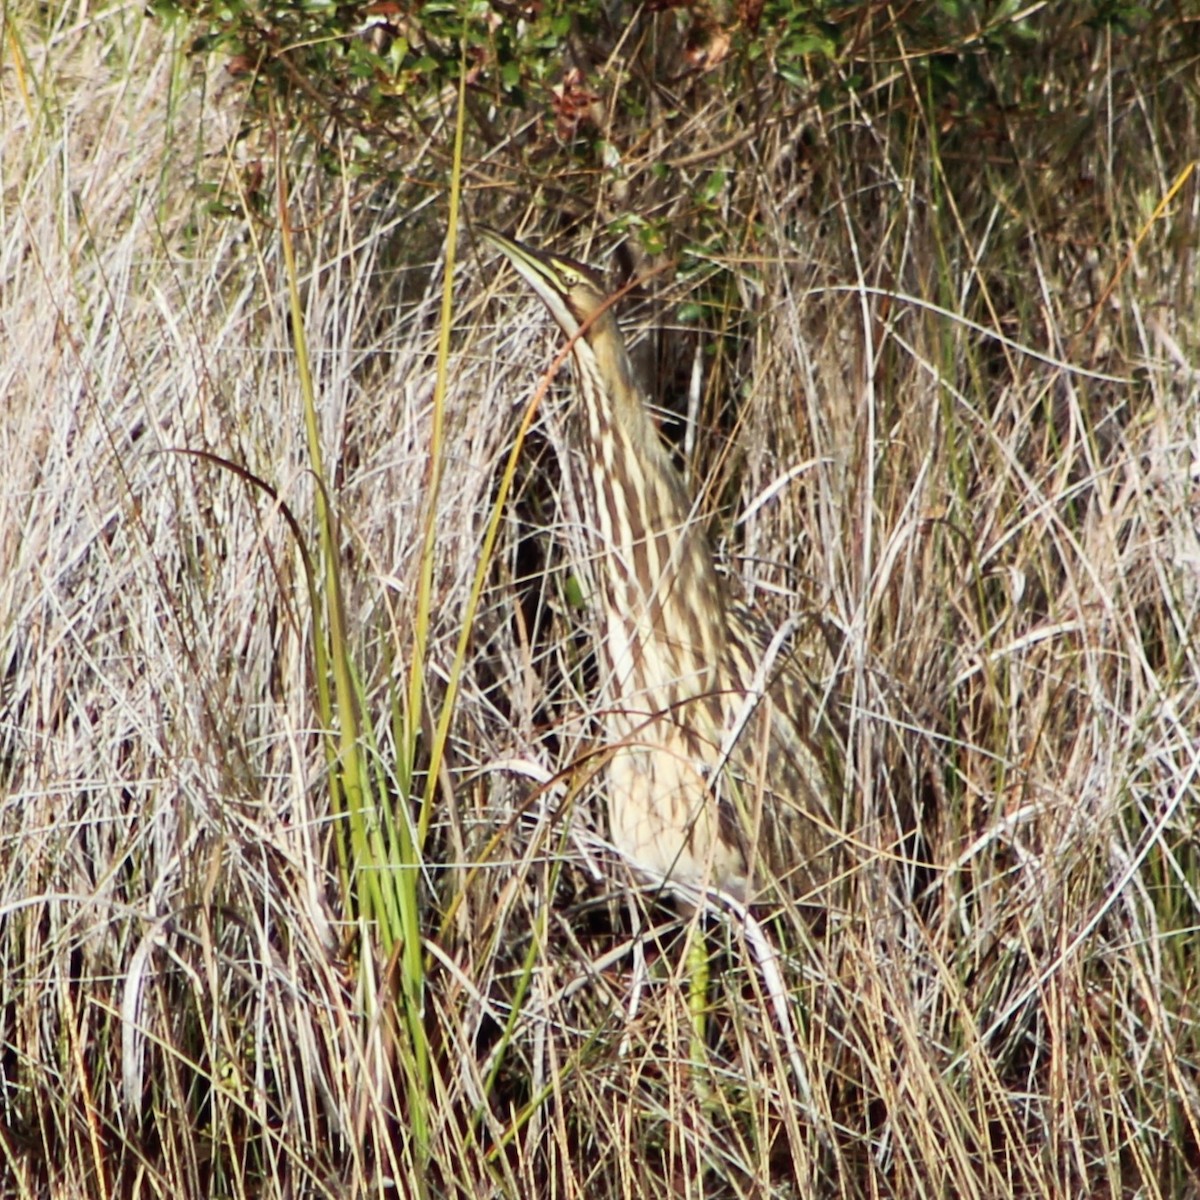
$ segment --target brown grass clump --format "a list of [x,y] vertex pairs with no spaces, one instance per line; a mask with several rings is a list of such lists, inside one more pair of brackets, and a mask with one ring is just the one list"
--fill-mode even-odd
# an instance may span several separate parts
[[[761,914],[791,1005],[790,1030],[775,1018],[753,928],[700,914],[682,919],[637,890],[605,844],[591,645],[566,372],[550,386],[511,460],[520,421],[560,344],[534,301],[460,240],[448,348],[441,346],[442,243],[454,97],[416,106],[406,183],[319,172],[310,130],[254,126],[245,83],[218,60],[182,55],[187,30],[106,4],[5,12],[0,166],[0,1196],[1195,1196],[1200,1162],[1197,803],[1200,792],[1200,307],[1195,268],[1200,120],[1192,26],[1079,24],[1029,41],[1027,72],[970,38],[982,90],[952,92],[873,6],[817,91],[802,96],[765,67],[738,76],[711,21],[706,62],[669,74],[689,12],[640,13],[576,88],[573,120],[598,122],[594,167],[554,173],[567,97],[521,140],[468,138],[463,177],[469,214],[599,262],[620,239],[643,282],[621,309],[692,485],[704,494],[721,563],[772,620],[817,609],[832,630],[847,738],[844,805],[855,842],[847,905],[814,930],[790,914]],[[689,974],[697,938],[713,956],[702,1023]],[[612,98],[620,85],[654,94],[638,127]],[[296,259],[285,257],[276,186],[286,195]]]

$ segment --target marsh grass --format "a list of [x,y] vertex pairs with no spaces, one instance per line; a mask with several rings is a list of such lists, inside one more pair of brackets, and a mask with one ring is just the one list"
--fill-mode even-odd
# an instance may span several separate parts
[[[447,326],[442,243],[411,238],[443,197],[363,188],[316,172],[304,133],[243,134],[245,94],[219,64],[185,56],[186,34],[119,5],[50,13],[5,10],[0,287],[0,1192],[17,1197],[459,1195],[1179,1196],[1193,1194],[1200,1157],[1196,997],[1200,550],[1196,63],[1182,35],[1124,47],[1095,34],[1090,56],[1046,65],[1042,124],[1017,106],[986,117],[992,154],[970,157],[980,127],[938,105],[904,58],[873,63],[872,87],[743,141],[725,184],[685,165],[663,185],[673,132],[630,150],[622,169],[681,230],[702,195],[705,232],[623,309],[658,380],[682,464],[707,501],[723,566],[773,621],[819,609],[831,632],[830,675],[846,731],[844,807],[854,846],[844,905],[815,927],[790,912],[760,914],[794,1003],[785,1032],[739,921],[674,912],[637,888],[605,843],[586,563],[565,372],[546,378],[560,342],[516,282],[460,246]],[[472,215],[555,239],[539,187],[495,157],[466,166]],[[704,1043],[697,1044],[686,965],[698,937],[712,955]],[[689,153],[728,136],[717,94],[688,113]],[[441,178],[454,127],[439,115],[413,179]],[[443,715],[446,753],[428,772]]]

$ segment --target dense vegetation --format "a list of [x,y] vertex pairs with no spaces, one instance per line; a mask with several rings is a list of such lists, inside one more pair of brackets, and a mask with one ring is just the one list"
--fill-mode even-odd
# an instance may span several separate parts
[[[1172,4],[678,4],[176,2],[47,6],[19,0],[3,9],[0,72],[0,1194],[7,1196],[1186,1196],[1200,1171],[1197,981],[1200,634],[1200,22]],[[586,538],[571,486],[580,465],[567,371],[546,380],[560,341],[535,301],[469,237],[477,220],[596,262],[627,292],[621,318],[732,585],[773,623],[817,612],[830,634],[824,676],[845,731],[843,805],[854,854],[844,904],[814,927],[792,912],[758,912],[791,998],[790,1027],[774,1013],[753,932],[734,919],[678,912],[644,892],[606,845]],[[711,953],[707,994],[696,991],[697,942]]]

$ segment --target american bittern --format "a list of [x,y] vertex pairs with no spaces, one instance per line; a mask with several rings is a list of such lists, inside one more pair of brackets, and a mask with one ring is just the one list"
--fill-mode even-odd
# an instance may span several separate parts
[[605,732],[610,745],[607,790],[612,842],[640,873],[656,882],[668,881],[693,894],[714,890],[748,903],[768,878],[780,879],[793,899],[818,906],[836,868],[838,835],[829,785],[818,754],[821,739],[810,726],[818,709],[810,683],[746,608],[728,600],[696,510],[648,412],[602,282],[589,268],[568,258],[535,251],[487,228],[481,235],[501,251],[536,292],[570,342],[586,423],[581,442],[589,473],[582,500],[596,551]]

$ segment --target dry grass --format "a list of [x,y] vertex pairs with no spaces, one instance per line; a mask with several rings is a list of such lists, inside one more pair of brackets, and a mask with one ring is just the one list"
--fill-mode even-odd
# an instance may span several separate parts
[[[1149,221],[1200,146],[1196,89],[1160,87],[1163,69],[1098,53],[1067,133],[1050,123],[992,130],[998,150],[976,171],[954,165],[976,131],[926,124],[920,86],[889,65],[866,110],[817,110],[740,144],[706,266],[654,278],[655,305],[624,311],[661,329],[688,299],[709,305],[705,332],[681,328],[659,360],[693,418],[680,450],[714,510],[714,536],[731,571],[775,619],[816,606],[834,629],[848,737],[845,806],[857,847],[845,905],[817,932],[783,914],[766,923],[794,1002],[795,1047],[786,1046],[739,923],[681,921],[637,894],[605,843],[592,734],[588,617],[571,564],[583,552],[562,390],[543,402],[523,453],[464,668],[429,836],[419,868],[425,955],[420,974],[385,952],[340,877],[310,652],[313,615],[283,504],[310,530],[314,495],[272,195],[269,153],[237,139],[241,97],[219,70],[184,58],[138,8],[41,14],[7,14],[0,160],[0,1193],[19,1197],[444,1195],[1171,1196],[1195,1194],[1200,1158],[1197,811],[1200,713],[1200,340],[1195,176]],[[325,459],[342,528],[341,576],[372,775],[401,822],[412,819],[503,461],[557,341],[536,305],[488,261],[460,260],[424,687],[415,764],[404,753],[438,328],[438,250],[412,241],[433,210],[320,182],[298,145],[285,149]],[[684,943],[703,933],[715,953],[706,1047],[691,1036]],[[671,134],[693,148],[728,137],[714,99]],[[420,1067],[398,998],[420,987],[430,1065]],[[707,164],[651,198],[683,224]],[[527,208],[473,214],[549,237],[536,188]],[[670,139],[630,152],[626,181],[643,179]],[[238,474],[182,448],[230,460],[277,489],[278,504]],[[195,184],[216,179],[235,215],[214,215]],[[788,1057],[796,1050],[813,1086],[805,1101]],[[616,182],[599,181],[603,212],[619,202]],[[470,167],[469,189],[503,166]]]

